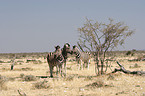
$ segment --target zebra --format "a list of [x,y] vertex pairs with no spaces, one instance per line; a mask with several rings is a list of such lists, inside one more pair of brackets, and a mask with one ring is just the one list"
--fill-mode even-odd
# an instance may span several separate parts
[[64,58],[64,70],[66,74],[66,61],[68,57],[68,53],[71,54],[72,54],[72,49],[71,51],[70,44],[69,43],[65,43],[63,48],[62,49],[62,54]]
[[[53,70],[54,66],[56,66],[57,72],[56,73],[58,77],[58,68],[59,70],[59,74],[60,72],[62,77],[62,75],[66,76],[66,60],[68,57],[68,53],[70,53],[71,55],[72,49],[71,51],[69,43],[64,44],[64,46],[61,50],[59,45],[54,48],[56,49],[55,52],[50,52],[47,57],[47,61],[49,65],[50,73],[50,77],[53,77],[52,73],[53,75]],[[63,67],[65,70],[65,72],[63,72]]]
[[[76,60],[78,64],[79,68],[78,66],[78,69],[81,69],[85,67],[85,68],[89,69],[89,66],[91,57],[89,53],[87,52],[81,52],[77,46],[75,44],[73,47],[72,54],[75,54]],[[84,61],[84,65],[83,63]]]
[[62,76],[63,75],[62,71],[62,67],[64,59],[63,55],[62,57],[62,52],[59,45],[54,48],[56,49],[55,52],[50,52],[47,56],[47,61],[49,66],[50,72],[50,76],[52,79],[53,75],[53,69],[55,65],[56,67],[56,71],[57,69],[56,73],[58,77],[58,68],[61,75]]

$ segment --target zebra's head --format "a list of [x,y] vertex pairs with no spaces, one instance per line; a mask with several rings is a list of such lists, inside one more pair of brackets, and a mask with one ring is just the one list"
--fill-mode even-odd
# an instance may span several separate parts
[[55,48],[56,50],[60,49],[60,46],[58,44]]
[[81,54],[80,51],[76,45],[73,46],[72,54],[75,54],[76,57],[79,58]]
[[71,44],[67,43],[65,45],[64,43],[63,51],[65,51],[65,53],[71,53],[71,50],[70,45]]
[[69,43],[65,43],[63,48],[62,49],[62,54],[66,60],[68,56],[68,53],[71,54],[72,50],[71,51],[70,44]]

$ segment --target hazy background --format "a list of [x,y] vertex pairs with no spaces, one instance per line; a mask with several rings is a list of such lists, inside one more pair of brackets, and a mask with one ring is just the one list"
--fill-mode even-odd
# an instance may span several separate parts
[[59,45],[63,47],[64,43],[68,42],[72,45],[76,44],[78,40],[78,33],[77,28],[82,27],[85,22],[85,16],[89,19],[96,20],[102,22],[108,22],[108,18],[113,18],[116,22],[121,21],[130,27],[130,29],[135,29],[136,33],[126,40],[124,47],[119,47],[115,50],[130,50],[134,49],[139,50],[144,50],[145,48],[145,0],[0,0],[0,53],[13,53],[18,52],[16,53],[25,52],[45,52],[54,51],[54,46]]

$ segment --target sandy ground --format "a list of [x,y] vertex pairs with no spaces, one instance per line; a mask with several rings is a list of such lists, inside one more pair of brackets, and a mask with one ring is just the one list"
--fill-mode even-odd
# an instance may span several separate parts
[[[95,69],[95,63],[92,59],[89,70],[87,69],[82,70],[78,70],[78,67],[75,61],[70,61],[70,59],[67,63],[67,74],[66,78],[62,78],[62,77],[57,78],[55,74],[53,78],[38,78],[41,76],[50,76],[48,66],[46,59],[42,58],[37,58],[33,57],[30,59],[34,59],[37,61],[42,61],[40,62],[27,62],[27,58],[15,59],[16,64],[15,62],[14,70],[10,71],[11,63],[7,62],[11,60],[12,59],[5,58],[1,58],[0,61],[4,61],[0,63],[0,72],[1,78],[5,78],[4,79],[0,79],[1,86],[0,87],[0,96],[20,96],[19,92],[18,94],[18,90],[19,90],[21,94],[25,94],[28,96],[113,96],[117,95],[122,96],[145,96],[145,76],[130,75],[119,72],[112,74],[110,69],[108,68],[107,74],[100,76],[96,76]],[[129,62],[128,59],[133,59],[136,57],[118,57],[119,62],[127,69],[132,71],[135,70],[141,71],[145,70],[145,61],[139,61]],[[119,68],[115,61],[111,63],[111,69],[114,70],[114,68]],[[26,80],[25,76],[31,76],[37,77],[33,80]],[[45,83],[40,85],[40,89],[39,87],[35,85],[42,82]],[[135,64],[139,65],[136,69]],[[23,77],[21,76],[24,75]]]

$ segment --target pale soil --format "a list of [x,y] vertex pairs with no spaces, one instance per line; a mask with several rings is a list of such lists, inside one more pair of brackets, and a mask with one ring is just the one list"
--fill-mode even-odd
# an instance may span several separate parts
[[[24,79],[20,78],[20,74],[28,75],[41,76],[49,76],[49,72],[48,65],[45,59],[41,58],[37,58],[37,60],[39,60],[43,62],[40,64],[35,64],[31,62],[30,63],[26,63],[26,59],[24,58],[22,59],[17,59],[14,61],[22,61],[24,62],[19,62],[14,66],[14,70],[12,72],[10,69],[10,64],[12,63],[0,63],[0,75],[5,77],[8,78],[8,79],[0,90],[0,96],[20,96],[18,92],[19,89],[22,93],[24,93],[28,96],[113,96],[117,95],[122,96],[145,96],[145,76],[128,75],[121,72],[120,72],[113,74],[108,74],[101,76],[96,76],[95,71],[94,63],[91,59],[90,69],[78,70],[77,66],[75,61],[71,62],[67,62],[67,77],[65,78],[58,78],[57,79],[55,74],[54,76],[55,78],[37,78],[37,80],[33,81],[25,81]],[[129,57],[123,58],[125,57],[119,57],[120,63],[127,69],[133,71],[133,70],[137,70],[141,71],[141,70],[145,71],[145,61],[141,61],[131,62],[127,61],[127,59],[134,59],[133,57]],[[44,80],[48,81],[47,84],[51,87],[44,89],[46,88],[38,89],[33,86],[37,82],[44,81]],[[99,87],[95,86],[91,87],[87,86],[88,85],[98,81],[102,81],[104,85],[105,86]],[[119,68],[115,61],[110,64],[112,65],[111,69],[113,70],[115,69],[113,68]],[[136,64],[137,64],[141,67],[136,68],[132,67]],[[11,61],[8,59],[0,59],[2,61]],[[112,72],[111,71],[108,67],[108,69],[107,73],[108,73]],[[110,76],[112,76],[112,79],[109,79]]]

